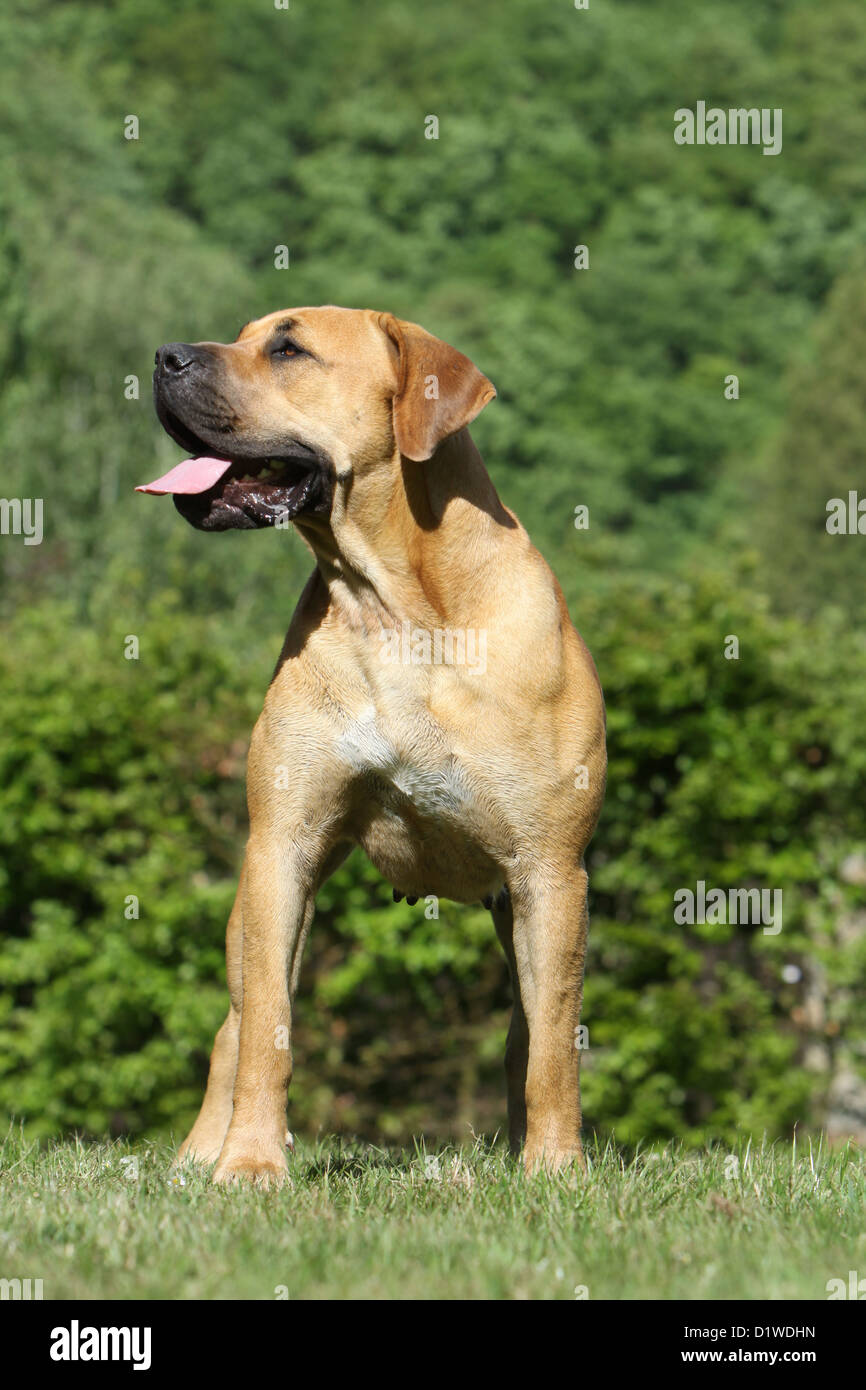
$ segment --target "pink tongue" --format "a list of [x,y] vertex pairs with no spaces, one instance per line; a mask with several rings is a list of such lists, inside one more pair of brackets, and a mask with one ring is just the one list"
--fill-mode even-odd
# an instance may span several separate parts
[[196,494],[204,492],[213,487],[231,466],[230,460],[207,457],[197,457],[184,460],[163,476],[148,484],[136,487],[136,491],[158,495],[175,494]]

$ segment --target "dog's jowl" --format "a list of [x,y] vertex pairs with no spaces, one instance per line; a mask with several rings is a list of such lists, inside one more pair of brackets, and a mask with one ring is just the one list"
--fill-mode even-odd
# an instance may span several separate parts
[[593,662],[571,622],[559,584],[515,517],[501,502],[466,428],[496,392],[469,359],[419,327],[384,313],[325,307],[282,311],[246,325],[234,343],[167,344],[157,352],[153,391],[160,422],[189,457],[141,491],[172,495],[179,513],[202,531],[295,525],[316,559],[252,737],[248,766],[249,842],[226,938],[230,1008],[214,1044],[205,1103],[179,1154],[212,1164],[219,1183],[242,1177],[278,1182],[286,1171],[286,1103],[291,1071],[291,1007],[317,889],[357,844],[401,895],[491,901],[495,927],[509,963],[515,1000],[506,1053],[510,1139],[530,1170],[580,1161],[579,1020],[587,927],[585,850],[597,821],[605,783],[605,709]]

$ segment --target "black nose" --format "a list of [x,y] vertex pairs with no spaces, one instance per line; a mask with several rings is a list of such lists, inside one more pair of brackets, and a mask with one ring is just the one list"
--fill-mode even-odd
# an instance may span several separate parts
[[194,346],[182,343],[171,343],[161,347],[155,354],[155,363],[158,374],[179,374],[187,370],[193,363],[199,359],[199,353]]

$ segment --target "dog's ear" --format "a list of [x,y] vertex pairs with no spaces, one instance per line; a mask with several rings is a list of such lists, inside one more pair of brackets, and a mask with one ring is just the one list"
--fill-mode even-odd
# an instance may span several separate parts
[[390,314],[381,314],[378,321],[398,352],[398,385],[393,400],[393,424],[396,443],[402,455],[412,461],[428,460],[441,442],[470,423],[496,394],[495,387],[466,356],[415,324],[398,319]]

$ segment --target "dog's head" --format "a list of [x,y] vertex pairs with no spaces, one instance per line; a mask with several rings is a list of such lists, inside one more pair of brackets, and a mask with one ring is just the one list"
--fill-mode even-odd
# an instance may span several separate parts
[[387,314],[329,307],[284,310],[247,324],[233,343],[168,344],[157,351],[154,384],[155,409],[166,431],[191,456],[163,477],[139,490],[173,495],[177,509],[194,525],[204,530],[249,529],[272,526],[283,519],[328,525],[336,487],[343,489],[343,504],[375,474],[406,459],[418,462],[431,458],[444,441],[468,424],[495,394],[493,386],[466,357],[416,325]]

